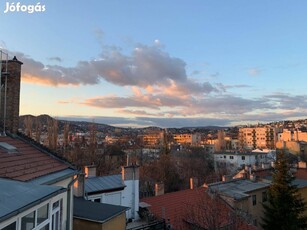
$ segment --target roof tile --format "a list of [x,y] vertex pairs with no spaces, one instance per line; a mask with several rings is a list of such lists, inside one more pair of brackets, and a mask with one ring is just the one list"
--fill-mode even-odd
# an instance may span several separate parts
[[0,137],[0,142],[4,142],[9,144],[17,148],[17,152],[9,152],[3,148],[0,147],[0,177],[23,181],[27,181],[35,178],[66,169],[71,166],[45,153],[34,147],[30,144],[20,139],[14,138],[8,136],[2,137],[4,136]]
[[[197,189],[192,189],[169,193],[163,195],[141,199],[141,201],[150,205],[149,210],[152,213],[158,218],[166,219],[172,225],[173,229],[187,229],[193,223],[194,226],[199,226],[205,229],[210,228],[214,222],[220,226],[225,226],[233,222],[233,220],[231,215],[233,211],[228,205],[219,199],[211,198],[204,188]],[[248,225],[240,219],[236,223],[240,225],[238,229],[246,230],[251,229],[257,229],[253,226]]]

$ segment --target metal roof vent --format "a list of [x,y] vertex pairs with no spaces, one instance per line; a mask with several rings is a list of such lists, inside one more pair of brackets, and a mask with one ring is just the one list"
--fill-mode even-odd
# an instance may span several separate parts
[[16,153],[18,152],[16,147],[5,142],[0,142],[0,147],[4,149],[10,153]]

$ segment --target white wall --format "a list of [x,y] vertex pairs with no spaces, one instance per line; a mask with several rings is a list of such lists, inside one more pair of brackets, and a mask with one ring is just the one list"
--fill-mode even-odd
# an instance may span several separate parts
[[126,212],[126,216],[128,219],[131,218],[138,221],[139,217],[138,215],[139,207],[139,180],[126,180],[124,182],[126,186],[124,190],[106,193],[97,194],[93,195],[89,195],[86,199],[93,201],[96,199],[101,199],[101,203],[105,203],[108,204],[125,206],[130,208],[131,209]]
[[221,163],[225,163],[227,167],[239,168],[240,167],[244,164],[245,165],[253,165],[257,163],[259,164],[263,163],[267,163],[267,161],[266,154],[241,154],[239,155],[234,153],[233,155],[232,155],[228,153],[226,154],[214,154],[215,167],[216,166],[217,168],[217,164],[221,162]]
[[[72,229],[73,221],[73,189],[72,187],[69,191],[68,187],[69,183],[74,179],[73,177],[69,177],[69,178],[62,180],[51,185],[56,186],[58,186],[63,187],[68,189],[66,193],[64,193],[63,198],[63,207],[62,216],[63,220],[62,224],[64,225],[62,229],[66,229],[66,222],[69,221],[70,221],[70,229]],[[70,217],[67,217],[67,213],[68,197],[70,197]],[[68,196],[68,193],[70,193],[70,196]],[[73,188],[73,185],[72,186]]]
[[139,219],[138,213],[139,209],[139,180],[126,180],[124,182],[126,186],[122,194],[122,206],[131,207],[130,213],[127,213],[127,217],[130,218],[135,219],[135,220]]

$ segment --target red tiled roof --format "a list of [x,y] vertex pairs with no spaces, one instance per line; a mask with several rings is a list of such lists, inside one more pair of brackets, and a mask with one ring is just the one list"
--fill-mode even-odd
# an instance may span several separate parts
[[13,179],[15,180],[26,181],[45,175],[62,170],[69,168],[69,165],[39,150],[27,143],[22,140],[6,136],[4,137],[0,137],[0,142],[4,142],[9,144],[17,148],[17,152],[9,152],[3,148],[0,147],[0,177]]
[[[192,224],[195,226],[200,226],[206,229],[210,226],[217,225],[220,227],[230,224],[233,220],[232,216],[233,210],[223,202],[221,200],[210,197],[204,188],[197,189],[192,189],[175,192],[153,197],[145,198],[140,201],[150,204],[149,211],[155,215],[158,219],[164,219],[170,223],[175,230],[187,229]],[[247,230],[257,229],[241,221],[241,219],[235,218],[239,220],[236,224],[240,224],[238,229]]]

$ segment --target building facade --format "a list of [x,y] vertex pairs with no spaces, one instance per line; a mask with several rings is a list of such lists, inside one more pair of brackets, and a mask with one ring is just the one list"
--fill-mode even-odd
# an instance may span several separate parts
[[239,137],[240,147],[244,149],[250,149],[263,148],[274,149],[277,139],[277,133],[276,128],[268,126],[264,127],[248,127],[240,128],[239,131]]

